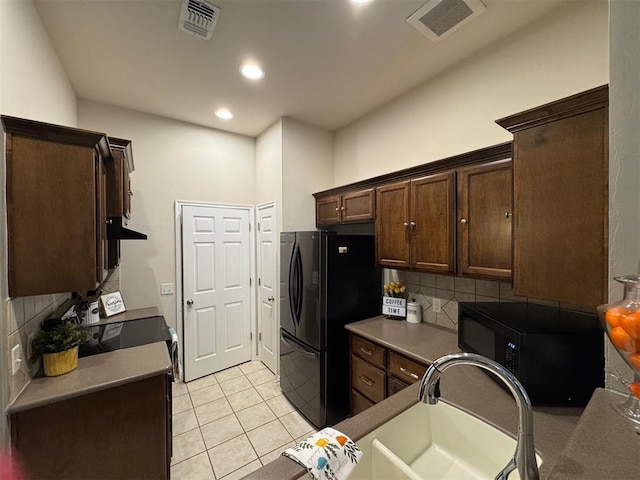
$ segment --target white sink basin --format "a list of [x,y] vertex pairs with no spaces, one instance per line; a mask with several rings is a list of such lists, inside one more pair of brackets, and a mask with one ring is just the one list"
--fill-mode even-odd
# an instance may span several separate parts
[[[477,418],[440,400],[436,405],[417,404],[356,442],[364,454],[348,480],[442,480],[493,479],[507,464],[514,455],[516,443],[515,439]],[[514,470],[508,479],[519,479],[518,473]],[[541,459],[537,455],[537,463],[541,465]]]

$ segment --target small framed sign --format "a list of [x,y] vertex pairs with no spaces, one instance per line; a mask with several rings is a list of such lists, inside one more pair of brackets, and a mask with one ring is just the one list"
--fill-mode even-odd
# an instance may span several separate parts
[[126,309],[120,292],[114,292],[103,295],[99,298],[101,307],[104,313],[104,317],[109,317],[116,314],[121,313],[126,311]]
[[395,297],[383,296],[382,309],[382,314],[386,315],[391,318],[402,319],[406,318],[406,302],[407,302],[405,298]]

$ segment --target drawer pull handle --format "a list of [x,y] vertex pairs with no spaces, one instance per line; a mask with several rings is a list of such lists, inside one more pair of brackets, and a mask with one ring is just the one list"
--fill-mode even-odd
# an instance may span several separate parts
[[400,367],[400,371],[406,375],[414,379],[419,379],[419,376],[416,374],[407,370],[406,368],[402,367]]
[[359,348],[361,352],[368,356],[372,356],[373,355],[373,351],[362,346],[359,347]]
[[370,379],[364,375],[361,375],[360,378],[366,385],[370,386],[370,387],[374,385],[374,382]]

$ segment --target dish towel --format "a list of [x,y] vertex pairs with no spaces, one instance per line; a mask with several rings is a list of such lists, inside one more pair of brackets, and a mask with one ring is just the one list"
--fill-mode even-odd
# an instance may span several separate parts
[[327,427],[305,440],[286,450],[282,454],[297,462],[305,468],[314,480],[343,480],[347,478],[363,454],[353,441],[345,435],[335,429]]

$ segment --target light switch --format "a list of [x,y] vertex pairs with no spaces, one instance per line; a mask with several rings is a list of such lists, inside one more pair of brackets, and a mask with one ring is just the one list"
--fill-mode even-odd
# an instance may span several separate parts
[[161,285],[161,295],[170,295],[174,294],[174,284],[172,283],[164,283],[162,284]]

